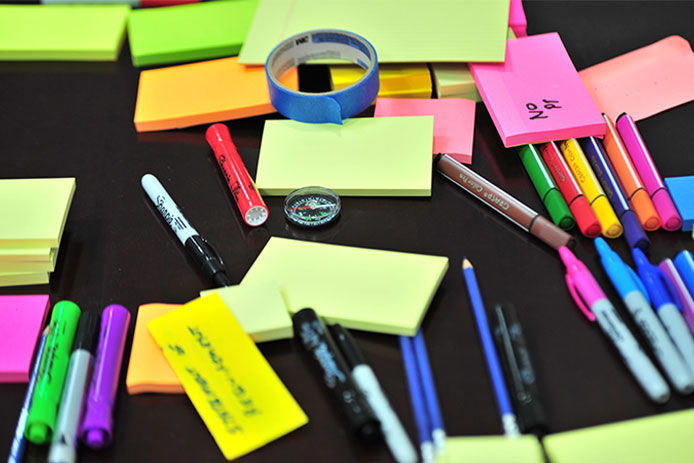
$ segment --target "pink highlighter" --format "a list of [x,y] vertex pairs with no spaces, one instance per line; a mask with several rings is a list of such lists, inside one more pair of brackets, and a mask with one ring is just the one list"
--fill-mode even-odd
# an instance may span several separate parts
[[634,120],[626,113],[622,113],[617,119],[615,125],[640,178],[653,202],[655,208],[661,220],[664,230],[673,231],[679,230],[682,226],[682,220],[675,207],[668,191],[635,124]]

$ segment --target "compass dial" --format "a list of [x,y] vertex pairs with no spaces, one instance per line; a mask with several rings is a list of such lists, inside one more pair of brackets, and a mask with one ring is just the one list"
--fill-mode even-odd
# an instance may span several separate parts
[[336,193],[329,189],[321,187],[305,187],[290,193],[285,200],[284,210],[286,218],[292,223],[300,226],[309,227],[314,227],[328,224],[334,221],[339,216],[340,210],[340,201],[339,197]]

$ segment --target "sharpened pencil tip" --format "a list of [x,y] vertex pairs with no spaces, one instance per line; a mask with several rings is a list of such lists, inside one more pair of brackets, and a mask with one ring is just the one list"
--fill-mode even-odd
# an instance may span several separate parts
[[462,265],[463,270],[464,269],[468,268],[472,268],[472,264],[470,262],[467,258],[464,258]]

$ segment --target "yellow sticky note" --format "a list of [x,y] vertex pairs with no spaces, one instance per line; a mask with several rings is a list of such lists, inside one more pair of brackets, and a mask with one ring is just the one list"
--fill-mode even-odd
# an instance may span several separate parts
[[[431,76],[427,64],[379,64],[379,79],[380,85],[377,98],[430,98],[432,89]],[[330,71],[333,90],[340,89],[352,84],[362,77],[364,71],[361,67],[354,65],[333,65],[329,67]]]
[[544,458],[540,444],[537,438],[531,435],[524,435],[517,438],[508,438],[504,436],[490,436],[450,437],[446,439],[445,450],[437,456],[437,463],[544,463]]
[[414,116],[409,117],[355,118],[344,120],[342,125],[332,124],[311,124],[288,120],[266,120],[260,149],[255,186],[265,195],[286,195],[295,189],[310,185],[326,186],[341,195],[352,196],[431,196],[431,186],[433,137],[433,116]]
[[49,282],[49,274],[46,270],[41,272],[16,272],[0,273],[0,287],[5,286],[33,285],[38,284],[45,284]]
[[0,217],[2,217],[2,227],[0,227],[0,247],[14,248],[41,247],[57,247],[60,241],[75,188],[75,178],[42,178],[40,179],[14,179],[0,180]]
[[312,308],[330,323],[339,323],[348,328],[402,335],[414,336],[448,267],[447,257],[378,250],[271,237],[265,247],[243,279],[242,285],[265,282],[276,282],[282,290],[288,310],[292,314],[306,307]]
[[262,342],[293,337],[293,325],[279,288],[275,282],[265,282],[257,284],[250,284],[231,286],[217,289],[201,291],[200,295],[205,296],[215,293],[219,295],[244,330],[254,342]]
[[177,310],[152,321],[147,326],[177,375],[190,399],[227,459],[233,459],[248,453],[307,423],[307,417],[249,337],[244,331],[219,296],[215,294],[194,300]]
[[679,463],[690,463],[694,457],[694,440],[691,433],[694,428],[694,411],[693,409],[597,426],[545,436],[544,444],[552,463],[651,463],[656,462]]

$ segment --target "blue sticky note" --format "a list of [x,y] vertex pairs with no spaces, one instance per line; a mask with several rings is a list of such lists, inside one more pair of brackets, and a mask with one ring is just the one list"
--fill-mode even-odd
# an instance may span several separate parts
[[694,225],[694,201],[691,200],[694,195],[694,176],[682,176],[680,177],[669,177],[664,179],[673,201],[683,221],[682,228],[683,231],[691,231]]

